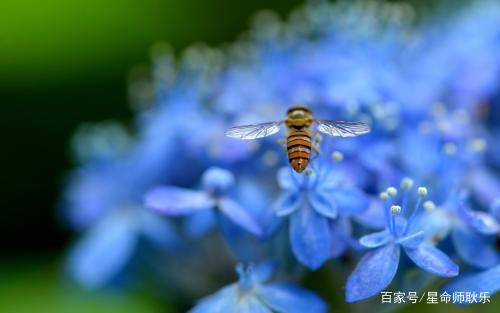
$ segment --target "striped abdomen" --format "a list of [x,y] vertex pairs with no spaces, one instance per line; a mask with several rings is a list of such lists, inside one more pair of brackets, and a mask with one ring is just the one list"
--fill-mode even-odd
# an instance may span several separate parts
[[289,161],[292,167],[295,171],[299,173],[303,171],[308,165],[310,159],[311,149],[311,136],[309,132],[305,131],[292,131],[287,138],[287,149]]

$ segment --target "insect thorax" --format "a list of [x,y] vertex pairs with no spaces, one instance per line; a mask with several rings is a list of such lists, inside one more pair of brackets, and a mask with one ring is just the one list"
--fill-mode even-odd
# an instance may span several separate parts
[[288,110],[287,115],[285,122],[286,126],[290,129],[295,130],[304,130],[310,127],[313,121],[312,116],[309,110],[305,107],[301,106],[297,106],[292,108]]

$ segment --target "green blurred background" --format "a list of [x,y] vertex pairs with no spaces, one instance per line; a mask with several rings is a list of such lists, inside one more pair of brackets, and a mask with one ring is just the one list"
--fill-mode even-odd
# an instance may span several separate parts
[[[0,129],[2,136],[0,187],[0,240],[1,244],[0,273],[0,312],[169,312],[168,305],[140,293],[126,298],[113,291],[97,294],[84,292],[66,281],[61,270],[65,249],[71,242],[70,233],[57,223],[55,207],[65,172],[72,167],[68,142],[79,123],[118,119],[126,122],[132,114],[127,97],[127,75],[134,66],[148,63],[150,46],[158,41],[168,41],[177,55],[190,44],[201,41],[213,45],[235,40],[241,32],[247,29],[252,15],[262,9],[271,9],[284,17],[302,0],[248,1],[212,0],[206,1],[184,0],[124,0],[120,1],[72,0],[1,0],[0,6]],[[421,15],[432,8],[432,2],[412,1],[418,5]],[[442,306],[433,309],[426,306],[425,310],[442,311]],[[450,311],[464,311],[463,309],[447,306]],[[422,306],[413,306],[410,311],[423,310]],[[493,308],[484,306],[477,309],[485,312]]]

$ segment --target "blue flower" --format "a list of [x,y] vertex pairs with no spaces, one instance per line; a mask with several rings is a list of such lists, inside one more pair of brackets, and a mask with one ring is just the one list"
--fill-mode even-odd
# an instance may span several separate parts
[[341,214],[356,214],[364,211],[368,206],[368,202],[363,192],[353,187],[342,185],[342,177],[326,169],[316,172],[308,169],[305,174],[297,174],[287,167],[279,169],[278,176],[278,183],[284,191],[275,204],[275,208],[277,216],[289,216],[289,235],[293,253],[300,262],[311,269],[317,269],[327,260],[332,257],[332,240],[330,223]]
[[[424,231],[412,231],[411,225],[421,206],[423,197],[427,195],[427,189],[419,187],[418,192],[419,196],[416,204],[408,220],[402,216],[408,211],[408,200],[406,196],[413,183],[409,179],[402,183],[404,191],[402,206],[393,205],[386,209],[386,230],[367,235],[360,238],[360,242],[364,247],[376,249],[366,253],[361,259],[354,270],[348,278],[346,285],[346,302],[353,302],[365,299],[376,294],[386,288],[392,281],[397,271],[400,259],[401,248],[406,254],[417,266],[426,271],[445,277],[452,277],[458,275],[459,267],[441,251],[429,243],[424,242]],[[391,199],[397,195],[397,188],[391,187],[380,196],[387,200],[388,204],[392,203]]]
[[[491,297],[500,290],[500,263],[490,269],[478,272],[474,272],[464,273],[443,287],[442,289],[450,294],[456,292],[475,293],[476,297],[474,297],[477,302],[479,297],[483,293],[485,293]],[[462,304],[470,303],[470,301],[463,301]]]
[[200,227],[207,228],[211,228],[211,222],[208,217],[198,214],[211,214],[213,210],[217,210],[234,223],[255,235],[261,235],[263,232],[261,227],[249,213],[237,203],[226,196],[229,190],[234,184],[234,177],[231,172],[223,169],[214,167],[205,171],[202,178],[202,182],[204,190],[200,191],[171,186],[163,186],[155,187],[146,194],[145,201],[146,206],[169,216],[181,216],[197,214],[201,221],[194,222]]
[[144,209],[140,203],[140,197],[135,192],[142,189],[133,183],[133,177],[124,177],[126,166],[118,162],[107,162],[98,166],[79,170],[73,177],[71,186],[66,196],[67,200],[66,207],[72,223],[82,231],[82,238],[75,244],[70,253],[68,267],[71,274],[80,284],[88,288],[98,288],[104,286],[120,274],[136,253],[140,238],[145,238],[154,243],[159,247],[170,251],[180,243],[177,233],[170,222],[157,214]]
[[236,267],[239,277],[238,282],[225,287],[216,293],[201,300],[194,308],[188,312],[193,313],[268,313],[272,312],[283,313],[301,313],[305,312],[316,313],[327,312],[327,306],[319,296],[294,284],[288,283],[267,283],[273,271],[273,267],[271,263],[262,263],[254,267],[252,265],[245,267],[241,264]]

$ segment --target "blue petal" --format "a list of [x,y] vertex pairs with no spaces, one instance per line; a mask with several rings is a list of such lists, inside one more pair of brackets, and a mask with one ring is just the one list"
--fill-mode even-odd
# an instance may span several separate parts
[[184,223],[184,227],[186,232],[190,237],[194,238],[198,238],[204,235],[210,231],[214,226],[216,222],[215,214],[215,210],[202,210],[186,217]]
[[413,262],[418,266],[424,270],[435,274],[440,276],[447,277],[452,277],[458,275],[459,271],[458,265],[453,262],[448,256],[438,249],[432,245],[427,243],[423,243],[416,248],[405,248],[406,253]]
[[204,172],[202,179],[202,184],[206,190],[211,190],[215,194],[219,196],[225,195],[230,188],[234,185],[235,180],[233,174],[229,171],[221,168],[215,167],[211,167]]
[[298,192],[294,191],[290,191],[285,193],[280,196],[274,205],[276,215],[281,216],[285,216],[290,214],[296,211],[300,206],[304,200],[302,194]]
[[237,313],[235,305],[238,295],[237,285],[229,285],[214,294],[200,300],[196,306],[189,311],[189,313]]
[[472,273],[461,275],[443,288],[446,291],[451,294],[454,292],[475,292],[478,294],[482,292],[488,292],[490,296],[494,295],[496,292],[500,291],[500,264],[490,269],[477,273]]
[[301,181],[301,177],[299,176],[294,176],[293,170],[291,168],[287,167],[283,167],[278,170],[277,177],[279,186],[283,189],[288,190],[294,190],[298,188],[298,186],[297,182]]
[[362,300],[377,294],[388,286],[392,281],[397,271],[400,257],[400,247],[396,244],[389,244],[367,253],[363,256],[349,277],[346,284],[346,302],[353,302]]
[[214,206],[215,202],[207,193],[188,189],[169,186],[165,186],[163,187],[157,187],[148,192],[145,197],[145,206],[166,214],[171,216],[191,214],[202,209],[208,209]]
[[423,231],[425,235],[425,240],[431,243],[435,243],[440,241],[446,238],[450,232],[452,228],[452,218],[450,214],[446,213],[446,211],[442,209],[436,208],[435,210],[429,211],[425,211],[417,215],[416,219],[409,226],[408,232]]
[[219,199],[218,207],[228,218],[236,224],[255,235],[262,235],[263,232],[260,226],[251,215],[246,212],[245,209],[235,202],[227,198]]
[[108,218],[102,221],[87,234],[76,246],[70,255],[69,264],[72,275],[83,285],[88,288],[97,288],[102,286],[107,283],[112,279],[120,272],[130,259],[132,255],[137,242],[137,235],[132,227],[132,224],[122,216],[116,215]]
[[384,212],[384,203],[378,198],[372,197],[369,201],[369,205],[367,210],[359,214],[354,215],[353,218],[362,225],[369,228],[376,229],[382,229],[386,227]]
[[379,232],[373,233],[363,236],[359,239],[360,244],[368,248],[374,248],[379,247],[386,244],[394,238],[391,233],[387,230],[384,230]]
[[398,239],[396,242],[403,245],[405,247],[411,248],[415,248],[419,246],[424,240],[425,239],[425,235],[424,231],[418,231],[420,232],[413,233],[404,237]]
[[347,214],[357,214],[363,212],[369,208],[369,202],[365,194],[360,190],[353,188],[336,188],[331,194],[331,196],[337,204],[338,209],[340,213]]
[[243,296],[237,303],[234,313],[273,313],[269,308],[258,299],[252,295],[246,295],[248,296]]
[[161,245],[167,248],[172,248],[180,243],[180,238],[177,233],[175,229],[173,224],[168,220],[163,218],[165,216],[160,216],[156,213],[148,210],[141,210],[140,214],[138,217],[140,223],[140,227],[143,235],[156,243]]
[[330,221],[332,247],[331,248],[331,257],[334,258],[338,257],[344,254],[346,250],[350,247],[351,243],[353,240],[351,236],[352,232],[350,222],[347,218],[341,217]]
[[259,287],[256,291],[258,297],[269,307],[275,312],[292,313],[301,313],[305,312],[312,313],[322,313],[327,311],[327,307],[324,301],[316,294],[310,291],[304,289],[296,285],[281,283],[277,283],[273,284],[265,285]]
[[275,263],[271,261],[266,261],[268,262],[262,262],[256,265],[253,269],[251,274],[252,278],[253,281],[257,283],[262,283],[270,279],[276,268],[276,264]]
[[500,197],[496,199],[491,203],[490,210],[493,216],[499,221],[500,221]]
[[452,232],[452,238],[456,251],[463,260],[470,264],[480,268],[488,268],[495,265],[499,262],[499,256],[492,243],[487,242],[486,239],[474,232],[464,225],[457,225]]
[[490,214],[486,213],[487,212],[474,211],[467,207],[461,205],[460,211],[461,215],[466,223],[479,233],[488,235],[495,234],[499,231],[499,226],[497,222],[494,217]]
[[338,212],[338,208],[335,202],[324,193],[319,192],[309,195],[308,199],[313,209],[318,213],[326,217],[333,219],[337,217]]
[[327,219],[317,213],[313,209],[306,206],[293,214],[290,221],[290,239],[292,247],[292,250],[299,261],[311,269],[318,269],[330,256],[331,241],[329,227]]

